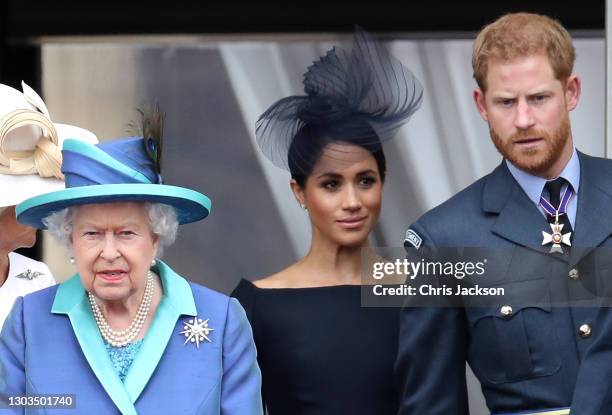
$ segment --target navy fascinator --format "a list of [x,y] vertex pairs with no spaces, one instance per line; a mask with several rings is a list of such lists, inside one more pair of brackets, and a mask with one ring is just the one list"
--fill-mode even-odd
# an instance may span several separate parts
[[414,74],[389,53],[387,49],[358,27],[349,50],[335,46],[308,68],[303,81],[305,95],[285,97],[276,102],[261,115],[256,124],[256,140],[264,154],[277,166],[289,170],[293,173],[308,172],[308,163],[321,151],[320,140],[345,142],[366,147],[380,146],[381,142],[391,137],[410,117],[420,107],[423,96],[423,87]]

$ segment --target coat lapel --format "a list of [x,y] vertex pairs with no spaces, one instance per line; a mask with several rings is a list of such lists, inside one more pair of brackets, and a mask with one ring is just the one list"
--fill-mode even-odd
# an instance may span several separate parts
[[[542,231],[549,231],[550,227],[545,218],[512,176],[503,161],[485,182],[483,193],[483,211],[490,213],[497,213],[498,217],[492,228],[492,232],[514,243],[549,256],[550,246],[542,246]],[[567,255],[560,255],[556,254],[551,256],[563,261],[568,261]]]
[[581,168],[580,186],[573,244],[570,257],[570,264],[574,265],[612,234],[612,179],[605,170],[596,168],[597,160],[579,152]]
[[160,275],[164,292],[162,299],[157,309],[155,317],[144,339],[143,343],[128,372],[125,382],[125,387],[133,403],[137,400],[152,376],[159,362],[174,331],[177,321],[181,315],[195,316],[197,313],[192,291],[187,281],[175,273],[164,263],[158,260],[157,269],[153,269]]
[[92,314],[85,292],[78,274],[59,286],[53,304],[52,313],[59,314],[67,314],[78,342],[85,357],[95,375],[121,413],[125,415],[137,413],[133,404],[124,386],[115,371]]

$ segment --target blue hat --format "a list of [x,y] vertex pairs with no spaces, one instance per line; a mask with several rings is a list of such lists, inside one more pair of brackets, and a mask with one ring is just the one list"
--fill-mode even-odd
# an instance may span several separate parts
[[17,219],[22,223],[35,228],[44,229],[43,219],[53,212],[72,206],[89,204],[136,201],[167,204],[175,208],[179,223],[183,224],[197,221],[206,217],[210,213],[211,203],[209,198],[198,192],[190,189],[162,184],[162,180],[156,168],[156,164],[149,155],[142,136],[111,140],[95,145],[78,140],[68,139],[64,141],[62,152],[63,159],[62,168],[65,177],[66,189],[44,194],[25,200],[16,207]]

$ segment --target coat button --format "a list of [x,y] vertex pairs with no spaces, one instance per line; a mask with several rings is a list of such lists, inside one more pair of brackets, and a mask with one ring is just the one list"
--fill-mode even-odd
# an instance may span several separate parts
[[583,324],[579,327],[578,331],[581,338],[587,338],[591,335],[592,331],[592,329],[590,325],[588,324]]
[[579,277],[579,273],[578,269],[574,268],[573,268],[569,271],[568,275],[569,279],[574,280],[578,279]]
[[500,308],[500,313],[504,318],[508,318],[513,315],[513,310],[511,306],[509,305],[505,305]]

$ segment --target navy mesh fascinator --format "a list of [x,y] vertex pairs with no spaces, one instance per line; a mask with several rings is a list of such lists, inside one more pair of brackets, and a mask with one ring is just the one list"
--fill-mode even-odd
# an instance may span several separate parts
[[307,165],[317,151],[321,150],[320,140],[346,142],[367,147],[380,146],[381,142],[391,137],[421,105],[424,89],[414,74],[389,53],[387,49],[368,35],[364,30],[357,29],[350,49],[334,47],[308,68],[303,81],[305,95],[285,97],[276,102],[261,115],[256,124],[256,140],[264,154],[276,165],[293,173],[307,172]]

